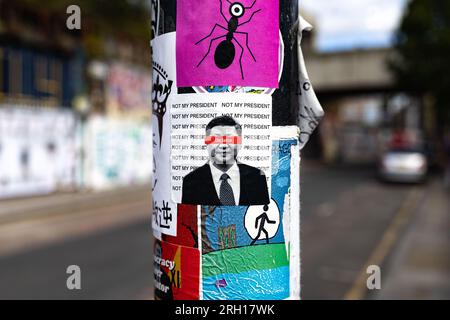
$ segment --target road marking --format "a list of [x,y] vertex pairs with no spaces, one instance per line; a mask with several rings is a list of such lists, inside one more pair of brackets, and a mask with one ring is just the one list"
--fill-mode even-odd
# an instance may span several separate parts
[[392,221],[388,228],[385,232],[380,242],[371,255],[361,270],[352,287],[346,294],[344,297],[345,300],[361,300],[366,297],[368,290],[366,284],[366,282],[368,275],[366,271],[369,266],[374,265],[381,266],[389,253],[398,239],[401,232],[404,228],[422,199],[425,190],[417,187],[410,192]]

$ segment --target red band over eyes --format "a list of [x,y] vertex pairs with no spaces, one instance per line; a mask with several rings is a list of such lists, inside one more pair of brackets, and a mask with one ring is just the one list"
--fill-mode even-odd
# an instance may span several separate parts
[[212,144],[222,144],[237,145],[242,144],[242,138],[239,136],[207,136],[205,139],[205,144],[209,145]]

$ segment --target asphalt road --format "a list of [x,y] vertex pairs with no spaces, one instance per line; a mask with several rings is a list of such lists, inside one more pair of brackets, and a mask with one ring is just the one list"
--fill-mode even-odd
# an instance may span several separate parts
[[[421,198],[424,187],[388,185],[377,182],[371,168],[328,168],[310,163],[304,163],[302,175],[302,225],[301,229],[302,271],[302,298],[310,299],[371,298],[364,292],[358,291],[358,280],[365,265],[377,248],[386,253],[377,259],[386,266],[390,258],[389,254],[395,243],[388,246],[381,240],[406,203],[411,202],[411,193],[415,191],[414,198]],[[124,208],[115,213],[122,216],[128,215],[130,210],[139,210],[129,220],[113,226],[103,227],[99,222],[88,232],[72,233],[71,237],[62,237],[0,256],[0,299],[152,299],[152,243],[150,227],[150,209],[145,207]],[[69,291],[66,287],[66,267],[74,264],[81,267],[81,291]],[[70,228],[82,231],[90,226],[85,217],[78,220],[74,219],[70,224]]]
[[[144,299],[150,297],[150,288],[152,284],[152,259],[150,230],[148,219],[82,238],[66,241],[30,251],[1,258],[0,263],[0,299]],[[81,290],[69,291],[66,286],[66,268],[70,265],[78,265],[81,270]]]
[[[302,299],[367,299],[372,297],[366,289],[366,277],[367,264],[372,265],[374,252],[383,251],[376,259],[375,263],[384,269],[390,258],[389,254],[395,247],[396,242],[401,241],[401,228],[394,230],[395,241],[391,244],[384,243],[383,239],[386,233],[404,207],[411,201],[413,195],[422,196],[419,192],[424,186],[396,185],[381,183],[376,179],[373,169],[369,167],[326,168],[305,163],[303,181],[301,235],[302,283]],[[355,288],[363,288],[355,293]],[[411,208],[408,213],[415,210]],[[406,224],[408,219],[404,219]]]

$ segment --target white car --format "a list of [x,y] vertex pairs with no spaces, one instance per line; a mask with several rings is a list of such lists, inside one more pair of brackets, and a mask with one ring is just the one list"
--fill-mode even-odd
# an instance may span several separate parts
[[425,181],[428,169],[428,162],[424,153],[418,150],[408,149],[399,149],[397,150],[391,150],[385,153],[381,158],[379,164],[379,171],[380,177],[384,180],[394,182],[416,183]]

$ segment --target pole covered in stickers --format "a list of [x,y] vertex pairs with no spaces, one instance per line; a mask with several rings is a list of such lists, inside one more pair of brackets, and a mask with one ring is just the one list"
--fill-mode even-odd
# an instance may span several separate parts
[[300,151],[317,125],[323,113],[307,75],[300,46],[302,31],[311,27],[300,17],[297,0],[152,0],[152,73],[153,182],[152,186],[153,202],[152,227],[154,239],[154,298],[160,300],[278,300],[300,298]]

